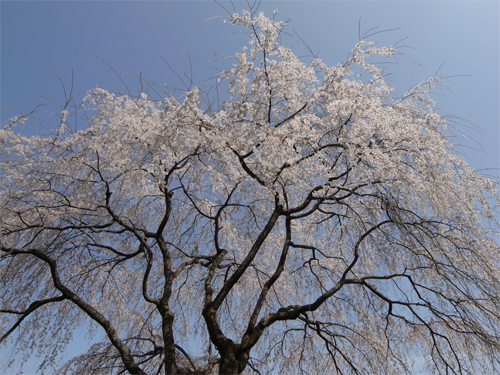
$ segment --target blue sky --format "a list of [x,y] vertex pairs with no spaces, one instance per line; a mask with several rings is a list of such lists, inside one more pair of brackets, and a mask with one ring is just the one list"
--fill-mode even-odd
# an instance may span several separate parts
[[[213,51],[223,55],[235,54],[247,43],[241,30],[212,17],[226,14],[223,8],[210,1],[1,1],[1,35],[0,108],[13,108],[23,112],[42,103],[41,96],[61,103],[63,95],[60,83],[50,72],[60,77],[68,89],[74,76],[74,93],[82,94],[96,86],[110,88],[106,84],[121,84],[109,67],[97,58],[80,50],[88,51],[106,60],[117,72],[131,72],[156,83],[180,86],[179,81],[161,58],[165,58],[176,72],[191,74],[190,61],[192,65],[192,76],[195,83],[205,85],[204,80],[216,74],[212,67],[222,67]],[[443,63],[438,76],[454,76],[443,81],[456,91],[438,90],[435,97],[440,114],[457,116],[472,121],[481,128],[481,132],[463,128],[466,134],[479,143],[468,142],[469,148],[460,148],[475,169],[499,168],[499,47],[500,2],[495,1],[263,1],[259,8],[270,16],[277,7],[279,20],[292,20],[287,31],[296,32],[329,66],[344,62],[358,39],[359,20],[361,16],[361,33],[378,26],[378,30],[400,28],[394,31],[375,35],[371,38],[379,45],[389,45],[407,37],[400,50],[408,56],[400,57],[401,64],[388,66],[394,86],[401,93],[436,73]],[[298,55],[307,55],[308,51],[297,41],[287,39]],[[27,123],[21,130],[30,134],[44,131],[32,123]],[[1,124],[17,112],[6,109],[1,112]],[[234,1],[234,7],[239,11],[247,6],[244,1]],[[232,3],[221,1],[227,9],[232,10]],[[44,109],[53,110],[48,104]],[[490,172],[498,175],[498,170]]]

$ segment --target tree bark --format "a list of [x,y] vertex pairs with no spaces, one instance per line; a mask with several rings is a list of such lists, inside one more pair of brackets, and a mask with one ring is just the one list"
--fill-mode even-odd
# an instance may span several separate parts
[[243,372],[247,365],[249,356],[249,351],[243,352],[239,350],[240,345],[236,344],[231,340],[226,339],[224,344],[220,347],[218,349],[221,356],[221,360],[219,366],[219,375],[237,375]]
[[159,308],[160,313],[162,317],[162,331],[164,343],[164,351],[165,375],[177,375],[177,368],[175,354],[175,344],[173,330],[174,315],[166,303],[160,303]]

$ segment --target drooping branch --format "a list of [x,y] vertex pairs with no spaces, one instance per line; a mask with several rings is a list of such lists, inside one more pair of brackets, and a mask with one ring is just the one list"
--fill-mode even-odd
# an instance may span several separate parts
[[28,249],[8,248],[1,246],[1,250],[8,254],[27,254],[32,255],[46,263],[50,269],[53,283],[55,288],[61,292],[64,298],[72,302],[77,306],[104,329],[110,341],[119,352],[125,367],[130,373],[140,375],[147,375],[135,362],[132,353],[125,343],[119,338],[117,333],[112,324],[97,310],[91,305],[86,302],[62,283],[60,279],[56,261],[41,251],[36,249]]
[[[6,313],[11,314],[22,315],[18,319],[6,333],[0,337],[0,344],[21,324],[24,319],[39,308],[43,306],[51,303],[58,302],[62,301],[66,299],[64,295],[53,297],[35,301],[31,303],[29,307],[25,310],[21,311],[8,309],[0,309],[0,313]],[[7,251],[3,248],[2,246],[2,251]]]

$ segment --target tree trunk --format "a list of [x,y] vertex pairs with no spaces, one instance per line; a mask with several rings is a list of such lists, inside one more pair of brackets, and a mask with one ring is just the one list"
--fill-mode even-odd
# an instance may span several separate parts
[[240,373],[239,368],[239,364],[234,355],[232,356],[223,356],[220,363],[219,368],[219,375],[237,375]]
[[234,344],[232,340],[227,340],[223,348],[219,348],[219,352],[221,356],[221,360],[219,366],[219,375],[237,375],[243,372],[247,365],[248,360],[249,356],[249,352],[240,353],[238,349],[239,345]]
[[174,338],[173,329],[174,316],[169,307],[164,304],[160,304],[159,309],[160,313],[162,317],[162,326],[164,345],[164,351],[165,375],[177,375],[177,370],[175,354],[176,351]]

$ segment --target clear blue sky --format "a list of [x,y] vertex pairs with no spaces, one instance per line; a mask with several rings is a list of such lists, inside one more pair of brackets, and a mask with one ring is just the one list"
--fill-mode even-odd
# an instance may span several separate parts
[[[13,108],[23,112],[41,103],[39,95],[57,102],[63,101],[62,88],[55,77],[43,71],[54,73],[69,87],[74,73],[74,93],[82,93],[96,86],[108,87],[104,83],[119,84],[118,79],[106,65],[96,58],[78,50],[85,50],[101,57],[119,72],[142,73],[143,78],[160,84],[179,85],[178,78],[165,66],[163,56],[177,72],[190,74],[189,56],[191,61],[194,82],[203,85],[203,80],[216,73],[210,67],[220,66],[219,62],[209,62],[215,58],[213,51],[229,56],[240,50],[247,41],[241,30],[212,17],[225,14],[224,10],[213,1],[1,1],[1,85],[0,108]],[[476,169],[499,168],[499,46],[500,3],[496,1],[264,1],[259,8],[270,16],[277,7],[279,20],[291,20],[288,31],[293,33],[293,28],[327,64],[334,65],[344,61],[358,40],[358,22],[361,16],[361,33],[378,26],[382,29],[401,28],[393,32],[375,35],[372,39],[380,45],[392,44],[408,36],[402,44],[411,47],[402,49],[408,56],[400,58],[402,64],[389,66],[395,86],[400,93],[431,76],[445,63],[438,73],[442,76],[471,75],[444,80],[454,91],[438,91],[435,97],[441,114],[453,115],[470,120],[482,128],[482,133],[463,129],[484,148],[484,153],[462,148]],[[2,124],[16,112],[4,109],[1,113]],[[297,55],[308,55],[307,50],[294,41]],[[245,8],[245,1],[234,1],[237,11]],[[40,129],[30,129],[28,123],[23,131],[32,133]],[[222,1],[225,7],[232,9],[231,3]],[[470,141],[469,146],[478,146]]]

